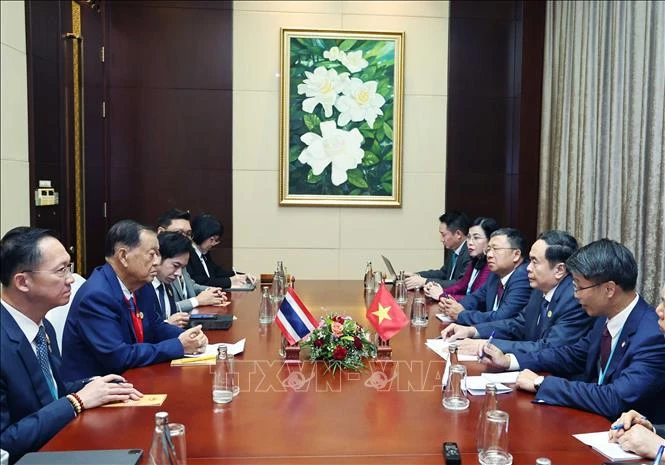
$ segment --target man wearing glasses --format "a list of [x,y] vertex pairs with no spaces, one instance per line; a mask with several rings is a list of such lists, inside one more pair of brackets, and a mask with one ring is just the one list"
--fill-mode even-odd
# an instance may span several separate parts
[[458,302],[451,298],[444,298],[439,304],[445,314],[462,325],[471,325],[515,317],[530,299],[531,291],[524,259],[526,255],[526,243],[520,232],[512,228],[501,228],[492,233],[486,250],[487,264],[492,273],[482,287]]
[[[631,252],[621,244],[608,239],[601,239],[581,248],[567,260],[566,265],[573,277],[575,295],[589,316],[598,317],[591,331],[575,344],[524,354],[516,354],[512,360],[495,346],[482,346],[483,362],[495,369],[507,370],[523,369],[517,380],[518,388],[536,393],[536,402],[567,406],[590,411],[613,419],[629,409],[635,409],[657,423],[665,423],[665,339],[658,329],[656,312],[636,293],[637,265]],[[540,376],[533,371],[551,372],[552,376]]]
[[3,285],[0,310],[0,448],[9,452],[12,464],[26,453],[37,450],[81,412],[111,402],[138,399],[143,395],[119,375],[111,375],[66,383],[61,376],[61,360],[54,329],[44,317],[51,308],[68,303],[73,280],[69,254],[51,231],[37,228],[19,227],[7,232],[0,243],[0,281]]

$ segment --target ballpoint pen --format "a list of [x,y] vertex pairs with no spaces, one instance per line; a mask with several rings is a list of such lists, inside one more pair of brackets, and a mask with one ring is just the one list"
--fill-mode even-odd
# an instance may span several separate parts
[[[624,423],[619,423],[612,425],[610,429],[616,431],[624,429]],[[643,414],[642,416],[641,414],[640,419],[645,420],[646,420],[646,418]],[[631,422],[631,426],[633,424],[635,424]]]
[[[489,347],[491,344],[493,340],[495,333],[493,330],[485,345],[483,346],[485,347]],[[484,349],[479,356],[478,359],[479,361],[485,357],[485,354]]]
[[660,445],[654,461],[653,464],[654,465],[660,465],[663,454],[665,449],[665,445]]

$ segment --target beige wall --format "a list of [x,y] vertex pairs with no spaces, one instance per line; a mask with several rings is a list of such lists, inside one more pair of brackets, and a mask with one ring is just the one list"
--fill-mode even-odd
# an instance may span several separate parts
[[0,48],[1,62],[0,127],[0,235],[4,235],[6,231],[16,226],[29,224],[29,181],[28,156],[27,84],[25,20],[24,1],[0,1]]
[[[438,217],[444,208],[447,84],[448,1],[235,1],[234,6],[233,117],[234,261],[238,268],[256,273],[272,272],[276,260],[283,259],[289,271],[298,278],[340,278],[361,279],[368,258],[377,268],[385,269],[379,254],[388,255],[396,267],[411,270],[441,266],[443,251],[438,238]],[[340,208],[280,207],[278,203],[280,27],[400,31],[405,31],[403,178],[403,208]]]

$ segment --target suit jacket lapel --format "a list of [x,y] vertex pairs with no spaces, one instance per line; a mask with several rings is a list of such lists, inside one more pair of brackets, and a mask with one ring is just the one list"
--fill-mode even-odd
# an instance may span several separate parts
[[120,317],[124,324],[127,328],[132,339],[132,343],[136,343],[137,341],[129,309],[125,300],[124,294],[120,286],[119,279],[112,267],[108,264],[106,264],[102,267],[102,271],[110,287],[115,302],[119,305],[120,311]]
[[44,407],[53,401],[53,396],[44,376],[30,341],[28,341],[16,322],[3,305],[2,307],[2,329],[5,330],[9,338],[15,346],[18,354],[23,364],[26,373],[29,377],[36,396]]
[[630,341],[633,335],[637,330],[642,317],[642,301],[641,297],[634,309],[631,312],[622,329],[613,352],[607,372],[605,374],[605,383],[609,382],[619,366],[622,365],[624,356],[630,345]]
[[496,298],[500,279],[496,274],[492,273],[488,280],[488,284],[486,298],[486,311],[493,311],[494,302]]

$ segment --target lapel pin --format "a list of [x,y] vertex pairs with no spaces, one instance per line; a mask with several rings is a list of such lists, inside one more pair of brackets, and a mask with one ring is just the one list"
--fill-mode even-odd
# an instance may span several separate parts
[[621,347],[623,347],[621,348],[625,347],[626,343],[625,341],[622,341]]
[[547,313],[547,317],[550,318],[552,317],[552,312],[550,309]]
[[138,317],[142,320],[144,316],[143,313],[144,312],[139,312]]

